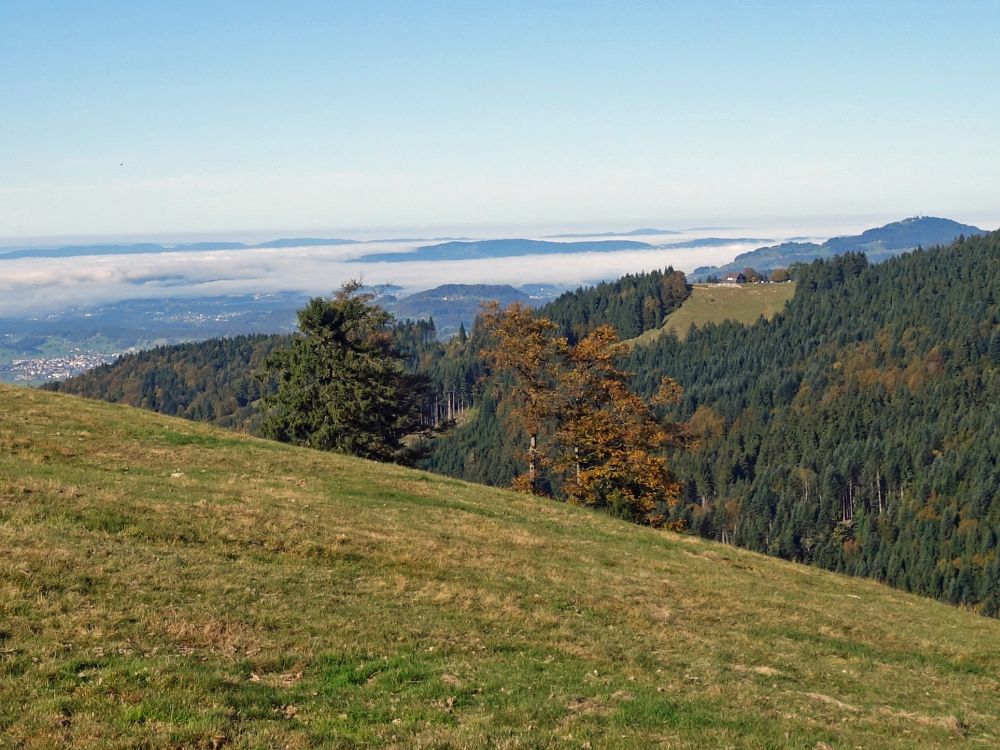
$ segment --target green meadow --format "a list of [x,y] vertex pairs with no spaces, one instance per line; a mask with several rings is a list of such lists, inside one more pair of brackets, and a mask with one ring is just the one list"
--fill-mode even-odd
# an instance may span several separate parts
[[660,328],[648,331],[631,341],[638,343],[647,343],[665,333],[673,332],[683,341],[692,326],[699,328],[709,323],[721,323],[728,320],[750,325],[762,317],[769,319],[782,310],[787,302],[793,298],[795,287],[794,282],[773,284],[748,284],[744,285],[698,284],[693,286],[692,293],[679,308],[669,315]]
[[[133,409],[23,388],[0,386],[0,748],[838,748],[995,747],[1000,745],[1000,622],[881,586],[672,533],[641,528],[584,509],[387,465],[281,445]],[[711,294],[752,295],[754,291],[696,288],[696,298]],[[791,285],[760,286],[761,294],[790,294]]]

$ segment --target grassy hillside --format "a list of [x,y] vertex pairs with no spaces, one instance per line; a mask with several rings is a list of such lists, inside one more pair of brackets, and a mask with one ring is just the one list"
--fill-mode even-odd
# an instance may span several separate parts
[[654,340],[664,333],[673,331],[681,339],[685,338],[692,324],[696,327],[731,320],[750,325],[763,316],[768,319],[783,309],[786,303],[794,296],[795,282],[777,284],[723,285],[698,284],[693,286],[692,293],[678,309],[668,316],[660,328],[646,332],[632,341],[639,343],[647,343]]
[[661,747],[836,748],[986,747],[1000,744],[1000,622],[878,586],[723,546],[622,523],[584,510],[416,472],[278,445],[150,413],[51,393],[0,386],[0,748],[233,747]]

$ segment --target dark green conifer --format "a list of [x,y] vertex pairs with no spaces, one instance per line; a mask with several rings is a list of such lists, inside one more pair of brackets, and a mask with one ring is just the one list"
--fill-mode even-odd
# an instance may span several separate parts
[[405,373],[402,354],[394,345],[388,313],[372,303],[372,295],[362,292],[357,281],[343,285],[333,299],[314,298],[298,313],[299,331],[285,348],[274,351],[264,364],[262,377],[273,380],[277,389],[264,398],[263,434],[276,440],[319,449],[336,451],[379,460],[402,460],[405,456],[403,437],[419,429],[425,379]]

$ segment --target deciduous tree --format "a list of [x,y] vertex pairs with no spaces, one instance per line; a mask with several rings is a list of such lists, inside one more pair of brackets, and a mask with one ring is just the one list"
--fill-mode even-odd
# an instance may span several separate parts
[[557,325],[550,320],[536,316],[531,308],[516,302],[502,310],[497,302],[485,305],[481,323],[491,342],[482,352],[495,372],[509,374],[512,384],[501,401],[517,418],[529,441],[526,455],[528,472],[515,480],[515,485],[529,491],[537,491],[539,463],[545,457],[539,452],[538,437],[553,408],[552,394],[557,384],[567,350],[566,338],[556,335]]
[[[657,524],[681,490],[669,471],[664,450],[686,444],[687,438],[680,426],[663,423],[657,417],[655,408],[676,401],[681,391],[675,382],[665,378],[654,399],[647,403],[627,387],[631,376],[617,364],[629,350],[611,326],[602,324],[571,348],[563,337],[555,335],[556,325],[524,306],[516,303],[501,311],[498,305],[488,306],[481,320],[493,343],[484,352],[495,374],[511,380],[502,403],[515,415],[529,440],[527,473],[514,481],[515,488],[538,492],[540,469],[550,469],[549,483],[563,499],[606,509],[639,522]],[[538,437],[544,430],[548,439],[543,450],[539,450]]]
[[668,448],[687,446],[690,441],[681,426],[664,422],[657,417],[655,408],[676,402],[682,393],[677,383],[665,377],[651,402],[645,401],[629,389],[630,374],[618,365],[628,350],[610,326],[600,326],[578,343],[569,354],[569,367],[564,373],[552,402],[560,405],[557,441],[560,451],[554,466],[560,475],[565,495],[570,501],[607,509],[636,521],[658,525],[669,507],[680,494],[680,486],[672,476],[663,452]]

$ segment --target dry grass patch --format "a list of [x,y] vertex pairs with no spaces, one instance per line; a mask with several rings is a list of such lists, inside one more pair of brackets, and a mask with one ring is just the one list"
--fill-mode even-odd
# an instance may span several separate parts
[[586,510],[392,467],[280,446],[138,411],[23,389],[0,389],[0,747],[166,748],[185,747],[512,747],[903,747],[990,746],[1000,734],[995,698],[1000,692],[999,623],[861,581],[614,521]]

